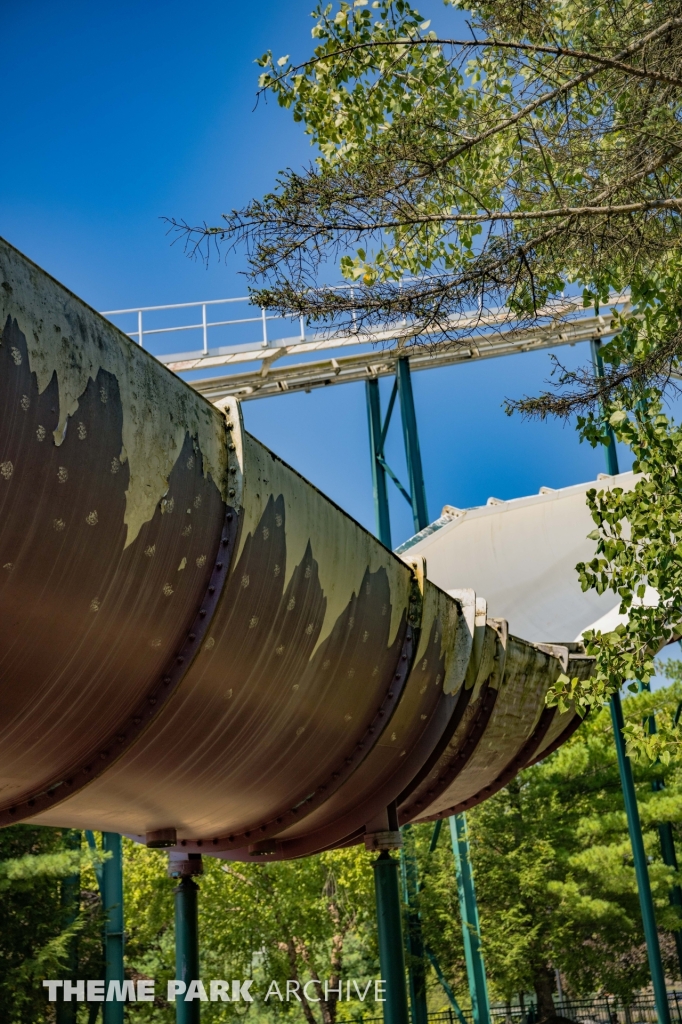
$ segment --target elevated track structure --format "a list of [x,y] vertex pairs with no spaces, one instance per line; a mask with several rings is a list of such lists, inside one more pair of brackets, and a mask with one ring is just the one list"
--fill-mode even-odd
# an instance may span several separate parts
[[[454,816],[492,796],[521,770],[563,744],[580,722],[574,711],[546,707],[545,695],[560,673],[586,677],[593,665],[575,637],[518,638],[472,586],[436,586],[418,544],[398,555],[392,552],[385,480],[392,478],[412,507],[415,531],[427,528],[428,516],[411,385],[411,371],[606,337],[613,331],[610,315],[586,316],[571,299],[548,311],[545,325],[530,329],[512,325],[505,310],[459,320],[457,344],[435,336],[426,347],[411,340],[409,329],[366,332],[276,338],[271,316],[209,320],[210,302],[109,312],[108,317],[136,314],[136,343],[7,243],[0,240],[0,604],[5,627],[0,644],[0,689],[5,709],[0,731],[0,825],[24,822],[130,836],[154,848],[169,848],[177,886],[177,976],[190,979],[197,970],[195,875],[203,853],[230,860],[287,859],[361,842],[378,853],[375,870],[382,975],[388,980],[386,1019],[391,1024],[407,1021],[397,868],[388,851],[401,847],[400,826]],[[366,381],[377,529],[376,539],[243,429],[239,401],[353,381]],[[409,482],[403,487],[384,459],[384,441],[397,398],[401,409]],[[148,353],[149,336],[201,330],[200,351]],[[144,327],[146,314],[201,307],[201,323]],[[257,322],[263,335],[210,346],[210,332],[249,329]],[[395,374],[395,384],[384,418],[380,409],[378,379]],[[178,1000],[178,1022],[196,1024],[200,1007]],[[453,822],[458,857],[467,856],[466,833]],[[121,928],[111,941],[122,976]],[[613,306],[627,313],[627,296],[613,298]],[[107,1024],[123,1020],[110,1009]]]

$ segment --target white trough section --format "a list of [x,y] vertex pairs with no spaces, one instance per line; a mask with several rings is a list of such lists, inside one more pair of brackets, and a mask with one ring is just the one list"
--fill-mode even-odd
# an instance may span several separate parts
[[[631,471],[614,477],[601,474],[597,480],[555,490],[543,487],[537,495],[505,501],[490,498],[485,506],[461,510],[446,505],[440,518],[396,550],[422,556],[426,559],[428,578],[446,591],[468,588],[486,596],[489,617],[507,619],[510,632],[534,642],[566,642],[580,639],[584,630],[595,626],[609,630],[620,620],[618,613],[619,598],[610,591],[600,596],[593,591],[582,592],[575,565],[594,557],[596,544],[586,536],[596,528],[586,504],[586,493],[590,488],[605,489],[617,486],[630,490],[638,479]],[[653,591],[644,598],[647,605],[655,596]]]

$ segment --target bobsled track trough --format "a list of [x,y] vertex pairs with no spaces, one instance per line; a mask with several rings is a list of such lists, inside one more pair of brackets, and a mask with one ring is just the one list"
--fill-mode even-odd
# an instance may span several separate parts
[[20,822],[121,832],[153,845],[172,845],[225,858],[292,858],[377,837],[407,822],[433,819],[469,808],[497,791],[523,768],[562,744],[580,719],[545,705],[546,690],[562,671],[574,677],[589,673],[591,662],[578,642],[533,643],[509,634],[506,621],[487,617],[485,596],[466,590],[446,593],[429,580],[429,564],[411,550],[398,558],[243,429],[238,404],[230,398],[217,408],[4,241],[0,243],[0,584],[3,626],[0,644],[0,825]]

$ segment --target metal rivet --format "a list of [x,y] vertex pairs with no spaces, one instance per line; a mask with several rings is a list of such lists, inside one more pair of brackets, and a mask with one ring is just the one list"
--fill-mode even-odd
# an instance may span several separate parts
[[217,837],[212,840],[213,845],[217,845],[218,841]]
[[125,734],[121,734],[117,736],[117,741],[120,743],[124,743],[126,739],[126,738]]
[[236,474],[236,467],[233,467],[233,466],[229,468],[229,472],[232,474]]
[[9,813],[12,815],[16,814],[16,807],[15,809],[14,807],[9,809]]
[[225,537],[223,538],[222,539],[222,544],[223,546],[227,546],[229,542],[229,539]]
[[250,829],[249,831],[244,832],[245,837],[250,837],[251,833]]
[[218,571],[222,570],[223,566],[223,564],[222,562],[217,562],[216,565],[217,572]]
[[186,846],[187,844],[185,840],[182,840],[181,843],[182,846]]
[[198,839],[196,845],[200,847],[203,846],[203,841]]
[[171,675],[166,675],[163,679],[164,684],[167,685],[171,683],[172,679]]
[[201,609],[199,612],[199,614],[200,618],[204,618],[206,615],[206,611],[205,609]]
[[155,697],[149,697],[148,699],[148,703],[152,705],[155,705],[157,702],[157,698]]
[[194,633],[190,633],[188,637],[189,641],[194,641],[196,638],[196,634]]
[[208,591],[211,595],[212,594],[215,592],[215,587],[213,586],[209,586]]
[[226,518],[228,522],[232,520],[233,516],[232,517],[232,513],[228,513],[226,517]]
[[234,497],[235,495],[235,490],[233,489],[229,489],[228,493],[230,497]]
[[100,759],[104,760],[105,759],[108,757],[108,751],[104,751],[100,753]]
[[35,801],[34,799],[30,799],[28,802],[28,806],[31,807],[35,806]]
[[184,657],[182,656],[178,656],[176,659],[177,664],[183,664],[184,660]]
[[391,690],[388,694],[388,698],[390,699],[393,698],[394,695],[392,691]]
[[141,719],[140,717],[136,717],[132,720],[134,725],[139,725],[141,721]]

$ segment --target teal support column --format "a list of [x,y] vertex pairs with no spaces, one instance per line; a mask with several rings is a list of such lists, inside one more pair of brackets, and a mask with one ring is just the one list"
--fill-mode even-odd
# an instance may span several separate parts
[[[678,866],[674,842],[672,826],[671,822],[661,822],[658,826],[659,838],[663,862],[674,870],[678,871]],[[682,892],[679,885],[675,884],[669,892],[669,902],[674,907],[682,910]],[[682,931],[678,930],[673,933],[675,941],[678,963],[682,972]],[[651,787],[654,792],[662,792],[665,788],[665,784],[662,778],[657,778],[652,781]],[[647,721],[649,733],[653,735],[657,730],[655,718],[652,714]],[[640,691],[650,691],[650,684],[639,682]]]
[[416,532],[424,529],[429,523],[425,487],[417,428],[416,416],[409,363],[408,358],[404,356],[397,360],[396,376],[400,401],[402,422],[414,524]]
[[[615,438],[614,432],[610,425],[607,425],[608,443],[606,446],[605,452],[607,471],[609,475],[618,475],[619,471]],[[603,361],[600,352],[601,343],[600,339],[592,339],[590,343],[595,376],[599,378],[603,376]]]
[[[672,826],[671,822],[661,822],[658,827],[661,850],[663,862],[674,870],[678,871],[678,865],[675,848]],[[679,884],[675,884],[670,891],[669,896],[670,904],[682,911],[682,891]],[[675,941],[678,963],[682,972],[682,931],[678,930],[673,933]],[[663,781],[659,779],[652,783],[653,791],[659,791],[665,788]]]
[[[102,837],[102,849],[105,854],[112,854],[102,863],[102,901],[105,914],[104,943],[106,993],[111,981],[123,982],[124,976],[124,928],[122,838],[118,833],[103,832]],[[103,1002],[103,1024],[124,1024],[124,1002],[112,1001]]]
[[[60,899],[62,922],[62,927],[67,928],[74,924],[80,912],[80,898],[81,880],[80,871],[63,879],[60,886]],[[78,1003],[73,999],[67,1002],[63,1001],[56,1003],[56,1024],[76,1024],[77,1018]],[[66,968],[64,977],[71,981],[77,981],[79,960],[78,949],[78,939],[75,934],[69,941]],[[68,850],[80,850],[82,837],[80,831],[72,830],[67,834],[65,845]]]
[[384,850],[373,864],[374,873],[381,975],[385,985],[383,1016],[385,1024],[409,1024],[409,1018],[405,977],[405,967],[398,874],[399,863]]
[[632,850],[645,938],[658,1020],[658,1024],[670,1024],[670,1015],[651,890],[633,779],[631,763],[627,755],[623,730],[624,724],[620,694],[616,692],[611,699],[611,714],[627,820]]
[[400,866],[404,901],[407,907],[407,931],[406,938],[408,981],[412,1024],[427,1024],[426,974],[424,957],[425,953],[418,903],[419,884],[417,864],[411,825],[406,825],[401,829],[404,844],[400,851]]
[[[620,695],[617,691],[611,698],[610,707],[621,783],[632,850],[645,938],[659,1024],[669,1024],[670,1016],[652,895],[630,760],[627,755],[625,741],[622,730],[624,723]],[[607,472],[611,475],[617,475],[619,471],[614,431],[608,426],[609,443],[606,447]],[[591,350],[595,376],[603,377],[603,362],[600,352],[601,340],[591,339]]]
[[390,549],[392,545],[386,475],[383,463],[383,445],[379,384],[377,377],[366,381],[366,391],[372,474],[372,482],[376,524],[376,533],[381,542]]
[[464,813],[450,816],[449,820],[451,839],[455,862],[468,981],[472,1004],[472,1012],[474,1024],[490,1024],[490,1011],[486,977],[481,947],[479,918],[474,886],[467,830],[466,818]]
[[[198,896],[199,888],[191,876],[184,875],[175,890],[175,938],[176,960],[176,979],[184,982],[188,988],[191,981],[200,978],[199,967],[198,916]],[[200,1000],[196,999],[185,1003],[184,995],[177,995],[176,1000],[176,1024],[200,1024]]]

